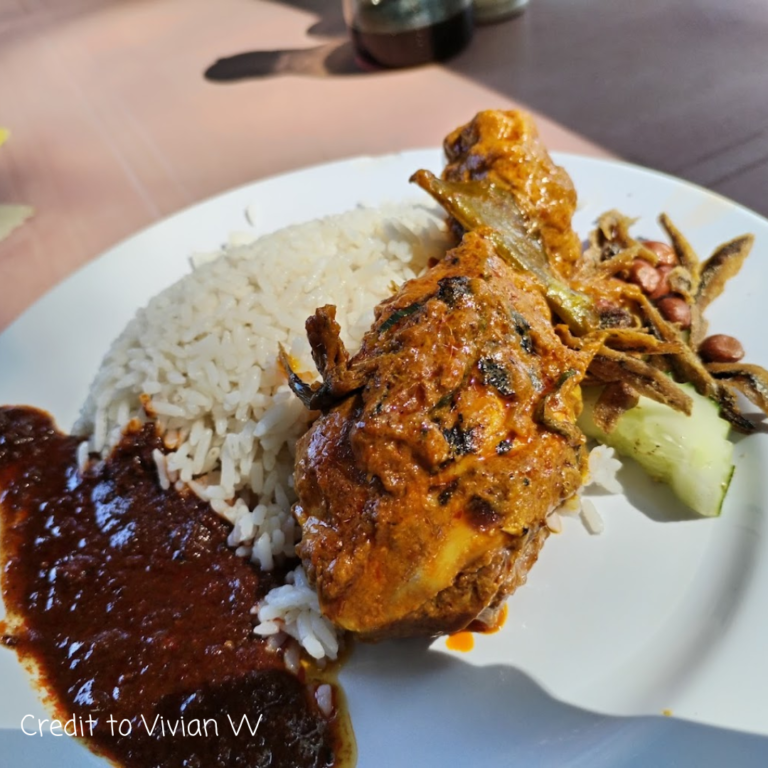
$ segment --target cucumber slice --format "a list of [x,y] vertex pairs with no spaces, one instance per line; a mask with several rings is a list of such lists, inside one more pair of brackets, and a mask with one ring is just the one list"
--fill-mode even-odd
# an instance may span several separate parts
[[718,517],[733,474],[733,444],[727,439],[729,424],[719,417],[718,408],[714,402],[696,392],[691,385],[683,385],[693,400],[692,416],[688,416],[647,398],[641,396],[638,405],[621,416],[612,432],[607,435],[595,425],[591,414],[600,391],[592,387],[583,389],[584,409],[577,423],[587,436],[614,448],[619,454],[635,459],[653,479],[667,483],[678,498],[694,511],[704,516]]

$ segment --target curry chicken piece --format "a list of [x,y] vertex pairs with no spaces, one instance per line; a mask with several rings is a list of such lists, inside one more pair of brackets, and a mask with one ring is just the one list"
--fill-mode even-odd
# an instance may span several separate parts
[[[584,437],[574,423],[580,405],[579,386],[596,348],[593,343],[565,346],[554,329],[550,306],[562,302],[549,265],[567,276],[581,249],[570,223],[577,199],[570,180],[540,145],[531,118],[522,113],[485,112],[446,138],[445,198],[451,198],[457,184],[490,184],[507,238],[500,242],[498,229],[474,225],[466,232],[453,220],[462,242],[424,275],[404,284],[396,295],[375,308],[375,322],[352,360],[341,342],[333,306],[321,307],[307,322],[307,333],[323,383],[308,385],[292,372],[286,354],[282,356],[293,389],[308,407],[323,411],[297,446],[295,481],[298,499],[293,511],[303,531],[298,551],[310,581],[316,587],[322,612],[335,624],[368,639],[449,633],[466,627],[476,620],[492,625],[504,599],[524,582],[548,533],[545,517],[580,487],[585,469]],[[422,171],[413,178],[435,195],[434,182]]]
[[322,612],[337,625],[369,639],[446,633],[462,629],[478,617],[490,624],[503,599],[524,581],[547,535],[546,515],[575,492],[582,482],[585,458],[582,435],[572,426],[579,405],[578,386],[590,356],[565,347],[553,330],[549,308],[535,279],[508,265],[481,232],[472,232],[438,264],[376,308],[374,325],[365,337],[360,352],[350,360],[340,341],[334,306],[322,307],[307,321],[308,335],[324,384],[310,387],[291,374],[292,386],[307,404],[325,410],[298,444],[295,478],[298,501],[293,511],[303,531],[299,551],[308,576],[317,589]]
[[577,196],[572,180],[566,171],[554,163],[539,138],[538,131],[531,115],[521,111],[486,110],[479,113],[468,123],[455,129],[445,138],[443,146],[448,162],[442,176],[449,181],[486,180],[500,185],[510,191],[516,203],[527,218],[547,253],[550,266],[566,278],[581,258],[581,246],[579,237],[572,228],[572,220],[577,204]]

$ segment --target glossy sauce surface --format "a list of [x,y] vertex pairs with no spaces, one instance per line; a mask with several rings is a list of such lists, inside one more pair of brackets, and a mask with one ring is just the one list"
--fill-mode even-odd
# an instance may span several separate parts
[[506,602],[501,608],[496,618],[496,623],[491,626],[488,626],[477,620],[470,624],[468,630],[458,632],[448,635],[446,639],[446,647],[450,650],[461,652],[468,652],[474,649],[475,637],[475,633],[486,634],[494,634],[500,630],[506,621],[508,614],[508,605]]
[[474,647],[474,634],[469,631],[461,631],[448,636],[446,640],[446,645],[448,649],[461,652],[470,652]]
[[[78,475],[75,457],[77,441],[56,431],[48,415],[33,409],[0,409],[0,509],[2,526],[3,598],[9,614],[0,637],[29,666],[36,668],[61,715],[90,717],[96,722],[86,744],[125,766],[326,766],[346,764],[352,748],[345,738],[344,712],[329,720],[319,714],[312,687],[285,671],[280,657],[253,635],[250,608],[272,585],[271,580],[235,554],[225,545],[229,527],[196,497],[159,489],[151,453],[160,442],[149,429],[128,435],[107,462]],[[130,722],[130,735],[119,737],[116,727],[123,719]]]

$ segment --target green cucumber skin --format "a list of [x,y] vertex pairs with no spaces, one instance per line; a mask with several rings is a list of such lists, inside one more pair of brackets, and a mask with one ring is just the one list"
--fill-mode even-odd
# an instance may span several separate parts
[[679,499],[695,512],[708,517],[718,517],[734,472],[733,457],[733,445],[727,438],[730,426],[719,416],[717,404],[700,395],[689,385],[683,385],[693,400],[692,415],[688,416],[642,396],[637,406],[623,414],[610,434],[606,434],[596,426],[591,415],[600,390],[593,387],[583,389],[584,409],[577,423],[586,435],[614,448],[618,453],[636,460],[652,478],[668,484]]

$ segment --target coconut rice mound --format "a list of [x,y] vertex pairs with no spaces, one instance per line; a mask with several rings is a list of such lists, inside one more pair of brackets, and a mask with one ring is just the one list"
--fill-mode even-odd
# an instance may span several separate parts
[[[189,274],[151,300],[118,336],[101,364],[73,432],[86,438],[78,454],[83,464],[91,452],[107,456],[131,421],[155,422],[167,449],[153,454],[162,486],[190,489],[233,525],[227,543],[266,571],[279,559],[293,556],[300,532],[291,515],[295,445],[313,418],[291,392],[275,355],[281,342],[303,372],[315,372],[304,328],[305,321],[320,305],[336,304],[343,340],[354,351],[373,321],[373,309],[398,285],[423,271],[431,258],[440,258],[451,243],[439,208],[417,204],[404,204],[376,209],[360,209],[283,229],[247,245],[231,246],[208,256]],[[274,636],[277,645],[285,634],[292,635],[314,658],[336,657],[337,639],[333,626],[320,616],[316,598],[299,567],[289,578],[288,588],[268,599],[257,633]]]

